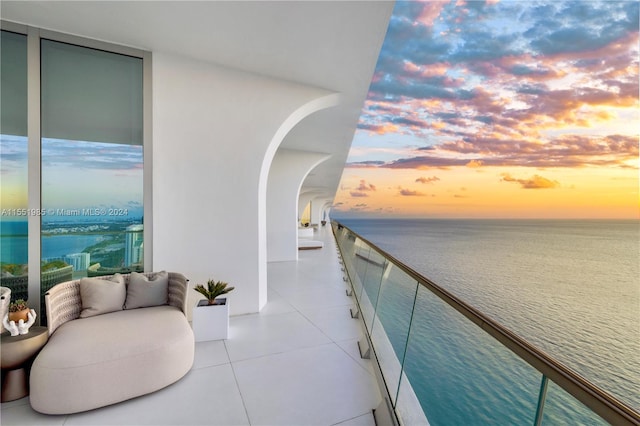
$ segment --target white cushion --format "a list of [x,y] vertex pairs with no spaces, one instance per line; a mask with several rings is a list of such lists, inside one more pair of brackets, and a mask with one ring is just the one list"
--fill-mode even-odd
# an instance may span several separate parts
[[82,309],[80,314],[80,318],[86,318],[116,311],[122,310],[125,302],[126,294],[126,288],[124,278],[119,274],[115,274],[107,279],[97,278],[82,278],[80,281],[80,292],[82,303]]
[[168,303],[168,282],[169,280],[167,271],[162,271],[148,278],[146,275],[135,272],[132,272],[129,278],[126,294],[125,309],[131,309],[164,305]]

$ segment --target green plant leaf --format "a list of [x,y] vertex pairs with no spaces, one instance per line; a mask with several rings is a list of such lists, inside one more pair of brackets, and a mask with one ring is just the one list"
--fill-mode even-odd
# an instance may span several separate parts
[[209,304],[213,304],[215,299],[220,296],[228,293],[236,287],[228,287],[228,283],[220,281],[208,280],[206,289],[202,284],[198,284],[194,289],[206,297],[209,302]]

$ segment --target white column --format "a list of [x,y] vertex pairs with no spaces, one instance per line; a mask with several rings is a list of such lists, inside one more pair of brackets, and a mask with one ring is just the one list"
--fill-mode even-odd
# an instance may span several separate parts
[[[229,282],[236,289],[230,294],[232,314],[258,312],[267,301],[266,246],[266,194],[269,169],[278,146],[292,127],[309,114],[336,104],[338,96],[324,90],[260,76],[166,53],[154,53],[153,58],[153,261],[154,269],[180,272],[189,278],[191,287],[212,278]],[[189,306],[193,306],[199,295],[191,290]]]

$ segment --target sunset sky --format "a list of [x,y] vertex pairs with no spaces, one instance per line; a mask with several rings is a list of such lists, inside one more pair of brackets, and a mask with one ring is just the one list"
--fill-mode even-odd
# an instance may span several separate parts
[[[42,162],[41,173],[42,187],[41,205],[43,209],[126,209],[129,214],[118,218],[140,218],[143,213],[143,146],[122,144],[63,140],[48,138],[42,140]],[[4,209],[27,209],[27,185],[28,181],[27,140],[25,136],[1,135],[0,140],[2,147],[0,158],[2,162],[2,191],[0,195],[0,206]],[[3,216],[3,220],[25,220],[25,215],[19,216],[8,214]],[[66,219],[49,214],[44,217],[43,221]]]
[[591,2],[471,1],[435,2],[397,2],[336,198],[333,213],[337,217],[639,218],[639,143],[640,125],[639,92],[639,2]]

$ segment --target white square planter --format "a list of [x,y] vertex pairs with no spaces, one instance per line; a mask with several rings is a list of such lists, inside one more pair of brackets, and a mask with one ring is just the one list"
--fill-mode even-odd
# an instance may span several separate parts
[[200,300],[193,310],[192,323],[196,342],[227,339],[228,335],[229,321],[229,301],[225,298],[219,298],[220,302],[224,301],[224,304],[216,305],[208,305],[206,300]]

